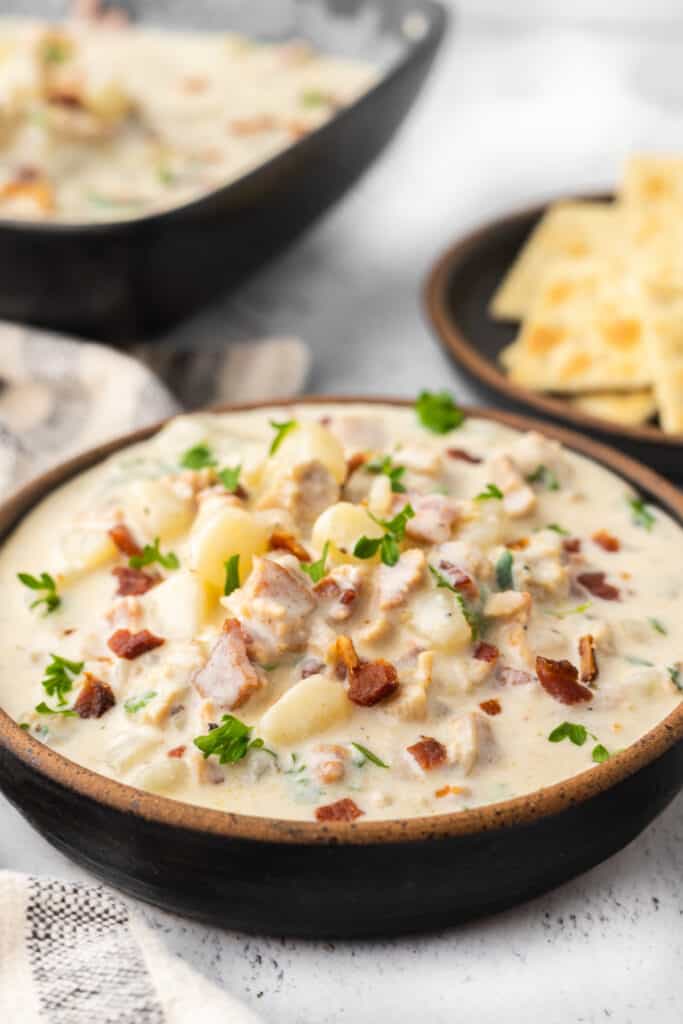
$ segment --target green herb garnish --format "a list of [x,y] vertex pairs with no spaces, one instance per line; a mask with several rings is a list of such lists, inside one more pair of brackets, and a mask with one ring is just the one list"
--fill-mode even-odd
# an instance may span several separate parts
[[42,48],[42,57],[44,64],[57,65],[64,63],[70,58],[72,51],[71,41],[65,40],[51,39]]
[[157,691],[149,691],[139,696],[135,696],[130,698],[124,702],[124,709],[129,713],[134,714],[148,705],[157,695]]
[[297,420],[291,420],[278,423],[273,420],[269,420],[270,424],[275,431],[275,436],[270,446],[269,453],[271,456],[275,454],[287,435],[292,431],[297,428],[298,424]]
[[233,554],[224,564],[225,572],[224,595],[227,596],[240,587],[239,570],[239,564],[240,554]]
[[552,530],[557,533],[563,536],[570,536],[570,531],[565,529],[557,523],[551,523],[546,526],[546,529]]
[[649,532],[656,521],[656,517],[652,513],[647,506],[643,498],[640,497],[628,498],[628,503],[632,512],[632,521]]
[[35,577],[27,573],[21,573],[17,574],[20,581],[23,585],[32,590],[37,592],[44,591],[43,596],[38,598],[31,603],[30,608],[32,609],[44,604],[45,608],[44,614],[46,615],[56,610],[61,605],[61,599],[58,594],[55,581],[51,575],[45,572],[41,573],[40,577]]
[[71,709],[50,708],[45,702],[40,702],[35,708],[36,712],[43,715],[60,715],[64,717],[78,717],[77,713]]
[[217,466],[217,460],[208,444],[203,441],[185,451],[181,458],[180,463],[181,466],[188,469],[197,470],[204,468],[213,467]]
[[157,537],[152,545],[145,545],[141,554],[129,557],[129,567],[138,569],[157,562],[167,569],[177,569],[180,563],[176,554],[172,552],[163,555],[159,547],[160,539]]
[[56,697],[60,706],[66,705],[64,695],[71,691],[74,678],[83,671],[84,662],[74,662],[51,653],[51,661],[45,669],[45,675],[42,681],[42,685],[49,697]]
[[232,715],[223,715],[222,724],[205,735],[194,738],[194,744],[202,753],[205,759],[211,756],[217,756],[220,764],[235,763],[244,758],[250,749],[261,749],[275,757],[274,753],[266,748],[262,739],[250,739],[253,729]]
[[554,472],[544,465],[541,464],[526,478],[529,483],[541,483],[545,489],[549,491],[555,491],[560,489],[560,484]]
[[429,570],[436,582],[437,588],[442,588],[447,589],[455,595],[463,615],[470,628],[472,642],[476,642],[480,634],[482,626],[482,617],[480,613],[469,605],[462,594],[436,569],[432,565],[428,565]]
[[586,741],[589,734],[585,726],[567,721],[565,721],[551,731],[548,737],[549,741],[555,743],[568,739],[575,745],[579,746],[583,746]]
[[366,472],[377,475],[383,474],[389,478],[392,492],[397,493],[403,493],[407,490],[401,481],[401,478],[405,472],[405,467],[401,466],[394,466],[391,455],[386,455],[371,462],[365,465]]
[[512,554],[509,550],[505,550],[501,554],[496,562],[495,571],[498,589],[502,591],[510,590],[514,589],[513,568],[513,558]]
[[367,761],[381,768],[389,769],[390,765],[381,760],[379,757],[364,746],[356,742],[352,742],[351,745],[363,756],[364,760],[361,765]]
[[288,775],[296,775],[306,771],[306,764],[304,763],[298,764],[298,754],[295,752],[291,752],[291,764],[290,768],[284,771],[283,774]]
[[399,545],[404,537],[407,521],[414,517],[415,513],[410,504],[406,504],[402,510],[392,520],[385,520],[374,516],[368,512],[371,519],[387,531],[381,538],[361,537],[354,547],[353,556],[363,559],[372,558],[379,549],[382,562],[388,566],[396,565],[400,557],[400,550]]
[[318,583],[326,574],[326,561],[328,554],[330,544],[328,540],[323,547],[322,555],[320,559],[314,562],[308,563],[300,563],[301,570],[306,573],[314,584]]
[[331,105],[332,100],[329,93],[326,93],[319,89],[315,88],[310,88],[303,91],[300,96],[300,101],[303,106],[309,108],[314,108]]
[[638,666],[650,667],[654,667],[654,664],[652,662],[637,656],[629,655],[625,655],[623,659],[632,664]]
[[561,610],[550,611],[546,611],[547,614],[559,619],[562,619],[570,615],[577,614],[581,614],[588,610],[592,606],[592,602],[588,601],[575,607]]
[[665,627],[660,620],[654,617],[650,617],[648,620],[653,629],[657,632],[663,635],[667,635],[668,631]]
[[502,500],[504,496],[502,491],[493,483],[488,483],[484,491],[475,496],[475,501]]
[[461,426],[465,418],[465,414],[455,403],[450,394],[446,391],[435,393],[423,390],[418,397],[415,408],[420,423],[425,427],[435,433],[444,434]]
[[609,759],[610,753],[604,745],[599,743],[592,749],[592,760],[596,763],[603,763]]
[[239,479],[242,467],[239,465],[233,468],[224,468],[218,472],[218,478],[226,490],[230,493],[235,493],[239,486]]
[[683,692],[683,675],[680,664],[667,666],[667,671],[674,685],[679,691]]

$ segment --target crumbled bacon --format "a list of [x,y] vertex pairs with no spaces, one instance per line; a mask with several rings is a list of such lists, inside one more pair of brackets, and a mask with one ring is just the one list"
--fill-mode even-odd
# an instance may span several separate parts
[[559,661],[537,656],[536,661],[536,669],[539,680],[545,691],[552,697],[561,703],[571,705],[593,699],[593,692],[578,681],[579,674],[577,668],[570,662],[564,659]]
[[497,671],[496,679],[503,685],[524,685],[533,681],[533,677],[528,672],[506,666],[501,666]]
[[273,131],[276,129],[278,124],[276,118],[271,115],[263,114],[248,118],[236,119],[230,122],[229,128],[231,133],[236,136],[250,136]]
[[132,633],[127,629],[119,629],[108,639],[108,646],[118,657],[132,660],[165,643],[164,639],[155,635],[145,628],[137,633]]
[[446,450],[446,454],[451,458],[467,462],[473,464],[478,464],[482,462],[481,458],[475,456],[463,449],[454,447],[451,447]]
[[118,523],[107,532],[118,549],[121,553],[131,557],[140,555],[142,551],[141,547],[137,543],[130,530],[124,523]]
[[118,587],[116,592],[117,596],[138,596],[147,592],[161,581],[161,577],[157,572],[148,573],[141,570],[122,566],[113,568],[112,573],[118,580]]
[[438,565],[438,571],[458,592],[471,599],[476,599],[479,595],[479,589],[475,580],[470,574],[463,569],[446,560],[441,560]]
[[604,600],[615,601],[620,600],[620,593],[619,589],[606,582],[606,574],[603,572],[589,572],[578,575],[577,582],[594,596]]
[[167,757],[174,759],[179,759],[183,757],[186,751],[186,745],[181,745],[171,749],[167,753]]
[[407,748],[408,753],[413,757],[424,771],[430,771],[436,769],[446,762],[447,758],[447,751],[445,746],[437,740],[431,737],[422,736],[420,740]]
[[565,552],[569,554],[575,554],[580,552],[581,548],[581,540],[578,538],[567,538],[563,540],[562,545]]
[[480,641],[477,645],[473,653],[473,657],[478,660],[493,663],[497,662],[499,655],[499,650],[495,645]]
[[615,552],[620,550],[620,540],[604,529],[602,529],[593,534],[592,538],[593,542],[600,546],[606,551],[611,552]]
[[328,602],[326,613],[327,620],[333,623],[344,621],[350,617],[353,611],[353,607],[360,593],[362,584],[362,574],[360,570],[353,566],[344,565],[333,569],[331,573],[314,585],[313,589],[316,596],[321,602]]
[[487,700],[480,703],[479,707],[489,716],[495,716],[501,713],[502,709],[500,702],[497,699],[494,698]]
[[347,470],[346,479],[348,480],[354,472],[368,461],[368,454],[361,452],[356,452],[349,457],[346,462]]
[[320,806],[315,809],[315,816],[318,821],[323,822],[349,822],[353,821],[364,814],[358,807],[352,799],[347,797],[339,800],[331,804]]
[[397,673],[393,665],[382,658],[375,661],[361,662],[356,669],[349,674],[348,697],[355,704],[366,707],[372,706],[391,696],[397,691],[399,684]]
[[529,544],[529,538],[525,537],[522,537],[515,540],[511,541],[506,544],[506,547],[511,550],[523,550],[527,548]]
[[579,638],[580,672],[580,678],[582,682],[589,683],[593,682],[598,676],[598,667],[595,652],[594,638],[590,635],[584,635]]
[[468,787],[452,785],[446,785],[436,790],[434,794],[436,798],[442,798],[448,795],[467,795],[471,792]]
[[89,673],[85,673],[85,681],[74,704],[73,709],[82,719],[100,718],[116,704],[115,696],[110,686]]
[[310,562],[310,556],[306,549],[301,545],[293,535],[283,530],[277,529],[273,531],[269,540],[269,550],[285,550],[295,556],[299,561]]

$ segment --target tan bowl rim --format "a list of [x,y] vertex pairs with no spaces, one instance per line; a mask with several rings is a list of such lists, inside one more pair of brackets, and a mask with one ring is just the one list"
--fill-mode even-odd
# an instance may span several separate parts
[[629,426],[595,416],[573,408],[559,398],[515,384],[493,361],[480,354],[471,339],[461,331],[451,316],[447,299],[449,278],[453,267],[463,263],[473,245],[497,229],[533,217],[540,217],[553,203],[576,200],[607,200],[615,198],[615,193],[604,191],[571,195],[560,195],[488,220],[461,236],[440,255],[427,274],[423,289],[423,301],[427,316],[439,340],[448,353],[474,377],[509,400],[532,407],[535,412],[561,419],[575,428],[586,430],[599,430],[603,433],[642,443],[658,444],[674,448],[683,446],[683,433],[667,433],[658,427],[645,425]]
[[[522,796],[468,810],[417,818],[329,824],[244,815],[201,807],[145,792],[85,769],[32,737],[0,709],[0,743],[15,757],[53,782],[111,809],[158,824],[229,839],[306,845],[398,843],[467,835],[528,824],[580,804],[609,790],[665,754],[672,746],[683,739],[683,701],[665,719],[629,747],[606,762],[563,781]],[[515,414],[464,407],[469,416],[493,420],[520,430],[537,429],[576,451],[598,461],[642,491],[647,492],[683,524],[683,494],[656,473],[619,452],[560,427]],[[112,453],[153,435],[168,419],[88,451],[40,475],[0,504],[0,521],[14,524],[51,490]],[[410,406],[412,401],[398,398],[330,395],[271,402],[257,402],[214,407],[207,412],[236,412],[252,409],[335,403]]]

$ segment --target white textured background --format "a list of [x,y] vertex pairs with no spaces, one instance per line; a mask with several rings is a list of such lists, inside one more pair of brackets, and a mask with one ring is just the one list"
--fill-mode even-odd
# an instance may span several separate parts
[[[683,150],[683,3],[679,0],[463,0],[462,12],[421,102],[396,143],[356,191],[289,254],[239,293],[175,332],[176,341],[215,344],[219,338],[268,334],[299,334],[314,346],[313,390],[413,393],[418,387],[450,384],[465,398],[467,391],[430,337],[420,315],[419,288],[432,258],[456,235],[485,217],[557,192],[608,186],[616,180],[623,157],[635,147]],[[242,936],[188,924],[151,910],[146,914],[176,953],[256,1007],[268,1022],[283,1024],[451,1022],[574,1024],[680,1024],[683,998],[683,803],[681,799],[627,850],[579,880],[504,915],[439,934],[391,942],[322,944]],[[0,799],[0,866],[82,878],[83,874],[43,842]]]

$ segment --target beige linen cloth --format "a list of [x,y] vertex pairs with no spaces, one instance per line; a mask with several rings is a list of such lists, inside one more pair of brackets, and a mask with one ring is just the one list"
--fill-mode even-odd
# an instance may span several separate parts
[[[9,1024],[184,1024],[197,1018],[204,1024],[257,1024],[257,1018],[233,998],[219,990],[164,949],[131,904],[102,887],[20,875],[0,870],[0,1020]],[[180,403],[147,365],[119,351],[0,321],[0,498],[48,466],[97,444],[180,411]],[[286,398],[301,391],[309,366],[309,350],[297,339],[281,338],[179,354],[161,343],[137,349],[138,356],[170,379],[182,382],[180,393],[186,404]]]

